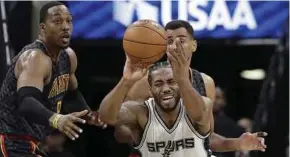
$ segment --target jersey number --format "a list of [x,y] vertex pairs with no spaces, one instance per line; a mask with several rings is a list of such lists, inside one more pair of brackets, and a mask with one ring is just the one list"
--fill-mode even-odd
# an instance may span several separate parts
[[57,113],[60,113],[61,107],[62,105],[62,101],[61,100],[57,102]]

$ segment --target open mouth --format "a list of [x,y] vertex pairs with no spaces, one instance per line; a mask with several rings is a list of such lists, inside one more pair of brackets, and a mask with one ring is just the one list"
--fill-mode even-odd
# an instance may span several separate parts
[[65,42],[69,42],[70,38],[70,35],[68,34],[63,34],[61,37],[62,41]]
[[168,95],[170,96],[162,96],[162,100],[164,101],[169,100],[173,98],[173,95]]

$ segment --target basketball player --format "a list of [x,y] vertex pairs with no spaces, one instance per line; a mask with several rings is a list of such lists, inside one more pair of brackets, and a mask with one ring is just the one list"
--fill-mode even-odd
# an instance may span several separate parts
[[[77,139],[82,131],[75,123],[86,123],[85,117],[88,123],[96,125],[100,124],[94,114],[88,106],[77,88],[78,84],[76,79],[75,72],[77,65],[77,59],[73,50],[67,46],[69,45],[72,29],[72,17],[67,7],[61,3],[57,2],[49,2],[42,7],[40,11],[40,31],[39,38],[34,42],[24,47],[20,53],[13,59],[13,63],[9,69],[0,91],[0,139],[1,149],[0,156],[8,157],[31,156],[36,156],[38,153],[37,144],[41,141],[55,129],[56,129],[73,140]],[[60,114],[63,102],[64,101],[74,107],[65,106],[70,114],[64,115]]]
[[[226,138],[222,136],[215,133],[210,134],[211,139],[209,142],[210,147],[213,151],[220,152],[224,152],[240,150],[248,151],[253,150],[259,150],[264,151],[265,146],[263,142],[263,138],[257,136],[266,136],[267,134],[263,132],[259,133],[253,133],[255,134],[246,133],[242,134],[239,138]],[[167,35],[168,36],[167,41],[168,49],[177,48],[173,43],[176,38],[180,38],[182,45],[182,49],[185,53],[188,59],[191,60],[192,55],[197,48],[197,44],[194,38],[194,31],[192,27],[188,22],[181,20],[175,20],[168,23],[165,27]],[[190,69],[191,76],[192,82],[193,87],[198,91],[200,95],[210,98],[214,103],[215,99],[215,85],[213,79],[209,76],[194,69]],[[150,93],[150,87],[148,84],[148,76],[145,76],[132,87],[126,97],[126,100],[139,100],[141,101],[146,100],[152,96]],[[126,131],[121,130],[126,130],[123,126],[121,129],[117,130],[119,135],[120,134],[126,135]],[[212,116],[211,128],[213,132],[214,124],[213,118]],[[121,138],[120,136],[116,139]]]
[[146,72],[144,69],[132,68],[136,65],[133,65],[128,57],[125,65],[123,77],[116,87],[106,96],[101,104],[100,111],[101,119],[106,122],[117,127],[126,126],[130,129],[134,137],[130,143],[136,144],[136,148],[140,151],[143,157],[174,157],[187,156],[206,157],[207,153],[204,148],[204,139],[210,134],[210,120],[212,112],[212,101],[208,98],[200,96],[196,90],[191,85],[190,79],[188,71],[189,67],[189,63],[183,52],[178,54],[174,50],[168,53],[171,63],[170,65],[166,62],[158,63],[149,69],[149,74],[148,81],[150,85],[153,98],[144,102],[129,101],[122,103],[128,92],[135,82],[142,78]]

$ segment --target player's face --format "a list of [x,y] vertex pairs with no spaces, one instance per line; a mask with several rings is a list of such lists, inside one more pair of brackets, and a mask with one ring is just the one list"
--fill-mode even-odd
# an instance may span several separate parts
[[151,77],[152,75],[151,86],[151,91],[154,98],[157,104],[162,110],[166,112],[170,112],[174,110],[177,106],[178,103],[180,99],[179,88],[173,77],[173,73],[171,68],[167,67],[169,68],[161,68],[156,70],[152,72]]
[[48,10],[48,14],[46,20],[44,24],[44,32],[46,40],[48,40],[48,42],[53,44],[62,48],[66,48],[69,46],[72,30],[72,17],[67,7],[63,5],[58,5],[60,6],[55,6],[51,8]]
[[171,45],[176,46],[176,43],[174,42],[176,38],[180,38],[180,40],[182,44],[183,49],[187,55],[186,57],[190,58],[192,55],[192,53],[196,51],[196,46],[197,46],[196,42],[187,31],[185,28],[182,27],[177,29],[172,30],[170,29],[166,30],[167,38],[167,46]]

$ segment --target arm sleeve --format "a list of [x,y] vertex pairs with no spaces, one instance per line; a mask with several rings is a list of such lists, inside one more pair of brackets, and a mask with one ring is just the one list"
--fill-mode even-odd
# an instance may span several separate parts
[[18,90],[17,95],[18,106],[17,110],[19,114],[20,115],[24,117],[27,121],[38,124],[42,125],[49,126],[49,118],[55,113],[48,109],[41,103],[42,99],[42,92],[38,89],[34,87],[23,87]]

